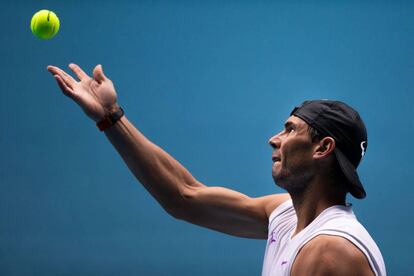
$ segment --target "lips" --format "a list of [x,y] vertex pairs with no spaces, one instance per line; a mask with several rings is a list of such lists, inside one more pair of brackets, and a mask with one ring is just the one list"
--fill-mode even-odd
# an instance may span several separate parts
[[272,156],[272,161],[275,162],[281,161],[281,158],[279,156],[275,155]]

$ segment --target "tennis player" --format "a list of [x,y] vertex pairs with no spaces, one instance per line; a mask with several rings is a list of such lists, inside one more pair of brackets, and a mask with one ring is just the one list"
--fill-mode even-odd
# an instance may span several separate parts
[[360,199],[367,196],[356,170],[367,149],[367,134],[363,121],[355,110],[343,102],[323,100],[306,101],[292,110],[284,125],[284,129],[269,139],[269,143],[272,148],[272,173],[275,183],[288,192],[283,194],[274,194],[256,198],[222,187],[208,186],[198,180],[174,158],[143,135],[127,118],[117,101],[117,95],[112,81],[105,76],[101,65],[96,66],[91,77],[75,64],[68,65],[78,79],[76,79],[58,67],[48,66],[49,72],[53,74],[63,93],[77,103],[105,134],[137,179],[168,213],[175,218],[235,236],[267,240],[262,271],[262,276],[279,275],[289,276],[346,275],[386,275],[385,265],[379,248],[364,227],[358,222],[350,204],[346,204],[346,193]]

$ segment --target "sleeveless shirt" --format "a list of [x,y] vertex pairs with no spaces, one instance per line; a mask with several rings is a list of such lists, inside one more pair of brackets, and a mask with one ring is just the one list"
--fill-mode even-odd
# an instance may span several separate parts
[[293,263],[300,249],[310,240],[319,235],[333,235],[345,238],[359,248],[365,255],[375,275],[380,276],[385,276],[386,272],[385,265],[379,248],[366,230],[358,221],[353,212],[350,203],[346,206],[338,205],[332,206],[326,209],[305,228],[292,238],[294,232],[297,224],[297,216],[291,200],[288,200],[276,208],[271,214],[269,218],[268,237],[265,253],[262,272],[262,276],[290,276]]

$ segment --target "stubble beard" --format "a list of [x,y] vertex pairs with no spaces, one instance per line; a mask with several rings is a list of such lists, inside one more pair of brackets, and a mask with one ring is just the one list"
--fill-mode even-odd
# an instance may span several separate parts
[[310,170],[309,166],[304,165],[304,164],[296,166],[291,166],[289,169],[285,164],[281,163],[283,164],[278,164],[282,167],[277,171],[272,171],[274,181],[278,186],[286,190],[290,194],[292,198],[302,198],[303,196],[309,188],[312,181],[314,177],[314,173]]

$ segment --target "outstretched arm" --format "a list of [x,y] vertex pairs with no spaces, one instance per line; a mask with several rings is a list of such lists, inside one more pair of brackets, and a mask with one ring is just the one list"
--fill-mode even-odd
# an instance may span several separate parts
[[[229,234],[245,237],[258,238],[267,238],[268,216],[275,207],[289,198],[286,194],[269,196],[258,198],[251,198],[241,193],[220,187],[208,187],[198,181],[176,160],[162,149],[150,141],[131,124],[128,119],[124,116],[113,126],[105,131],[106,135],[136,177],[168,213],[177,218],[202,226]],[[71,98],[82,107],[86,114],[96,122],[100,121],[105,115],[118,108],[116,93],[113,84],[104,74],[101,66],[95,67],[92,79],[77,66],[71,63],[70,67],[80,81],[74,79],[64,71],[54,66],[49,66],[48,70],[53,74],[64,94]]]
[[136,177],[163,207],[168,212],[175,217],[202,226],[233,235],[254,238],[267,238],[268,214],[279,204],[288,199],[288,195],[275,195],[258,198],[251,198],[241,193],[221,187],[208,187],[198,181],[177,161],[162,149],[151,142],[130,123],[124,116],[116,125],[104,132]]

